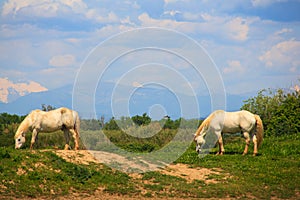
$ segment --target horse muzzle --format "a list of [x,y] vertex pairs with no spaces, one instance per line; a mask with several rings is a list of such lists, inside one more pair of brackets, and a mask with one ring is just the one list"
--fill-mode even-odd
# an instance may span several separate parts
[[199,155],[201,152],[201,147],[197,145],[196,147],[196,151]]
[[21,143],[22,144],[18,143],[20,144],[15,144],[15,149],[20,149],[21,148],[23,144]]

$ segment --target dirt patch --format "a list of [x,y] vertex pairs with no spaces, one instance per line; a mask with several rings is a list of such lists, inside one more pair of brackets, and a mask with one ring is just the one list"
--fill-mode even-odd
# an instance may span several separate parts
[[211,177],[221,176],[221,173],[223,173],[223,177],[224,179],[228,177],[229,176],[228,174],[224,174],[221,169],[217,169],[199,168],[192,168],[185,164],[181,164],[179,163],[177,164],[172,164],[160,172],[164,174],[165,174],[182,178],[186,180],[190,183],[194,181],[194,180],[198,180],[203,181],[208,184],[209,183],[216,183],[220,182],[216,179]]
[[148,162],[142,159],[123,156],[118,154],[108,152],[100,151],[94,151],[80,150],[76,151],[64,150],[56,150],[55,153],[67,161],[70,162],[77,164],[82,164],[87,165],[91,163],[99,163],[107,165],[112,168],[128,173],[152,171],[156,170],[161,169],[162,164],[156,164]]
[[21,176],[22,175],[27,173],[24,169],[20,168],[18,168],[17,173],[17,175]]
[[[77,164],[81,164],[88,165],[92,163],[101,164],[105,164],[110,162],[113,163],[117,161],[119,165],[127,166],[126,170],[133,168],[139,168],[144,165],[147,165],[147,169],[149,169],[149,166],[157,169],[155,165],[142,160],[139,160],[140,165],[133,160],[122,156],[117,154],[106,152],[98,151],[96,152],[84,150],[73,151],[67,150],[56,150],[53,152],[67,161]],[[160,173],[185,179],[189,184],[196,180],[203,181],[207,184],[215,184],[224,179],[226,179],[231,176],[222,171],[222,169],[217,169],[199,168],[201,167],[193,168],[189,167],[189,165],[183,164],[177,163],[179,164],[172,164],[157,171]],[[83,194],[73,193],[69,195],[65,196],[58,197],[58,199],[64,200],[65,199],[82,199],[86,200],[93,199],[105,199],[116,200],[123,199],[127,200],[140,199],[160,199],[159,197],[155,197],[155,195],[150,198],[142,197],[149,191],[141,187],[140,190],[141,191],[140,195],[132,197],[127,195],[123,196],[109,194],[105,192],[105,188],[99,187],[100,188],[93,193],[95,194]],[[142,181],[145,183],[142,179],[144,174],[138,173],[128,173],[130,177],[131,177],[137,181]],[[175,200],[184,199],[186,198],[180,198],[175,197],[171,198],[163,198],[166,199],[170,199]]]
[[[144,168],[156,170],[158,168],[155,164],[147,163],[145,161],[139,160],[139,163],[142,163],[144,165],[139,165],[134,161],[117,154],[107,152],[99,151],[94,151],[80,150],[76,151],[64,150],[56,150],[55,153],[67,161],[77,164],[82,164],[87,165],[91,163],[105,164],[111,162],[118,162],[118,167],[125,166],[126,169],[122,168],[122,170],[126,170],[144,167]],[[223,172],[222,169],[217,169],[199,168],[201,167],[193,168],[189,167],[189,165],[183,164],[177,163],[179,164],[172,164],[158,171],[163,174],[174,176],[182,178],[186,180],[190,183],[196,180],[204,181],[206,183],[218,183],[221,179],[225,179],[231,176]],[[141,179],[142,175],[139,173],[129,173],[131,177],[137,179]],[[213,177],[219,177],[217,178]]]
[[99,161],[95,159],[95,158],[89,151],[83,150],[74,151],[70,150],[58,150],[54,151],[56,154],[64,159],[68,162],[71,162],[77,164],[81,164],[88,165],[91,163],[99,163]]

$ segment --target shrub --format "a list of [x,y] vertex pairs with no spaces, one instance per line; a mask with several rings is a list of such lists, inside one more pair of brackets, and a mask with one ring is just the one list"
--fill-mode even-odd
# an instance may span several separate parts
[[251,98],[243,102],[245,102],[241,109],[247,110],[256,114],[260,115],[261,118],[264,124],[265,132],[266,136],[274,135],[276,136],[288,134],[294,134],[300,132],[300,91],[291,91],[293,90],[286,91],[279,89],[274,92],[270,90],[261,90],[256,97]]

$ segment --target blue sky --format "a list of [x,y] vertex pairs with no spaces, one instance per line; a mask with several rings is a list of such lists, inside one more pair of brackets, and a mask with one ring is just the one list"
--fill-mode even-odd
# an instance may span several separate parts
[[[188,36],[202,46],[210,56],[219,71],[227,93],[236,94],[257,91],[264,88],[290,87],[299,83],[300,73],[300,0],[245,0],[241,1],[233,0],[229,1],[217,0],[213,1],[203,0],[139,0],[135,1],[125,0],[85,0],[7,0],[1,1],[0,30],[0,78],[5,78],[13,83],[33,81],[48,89],[57,88],[74,83],[77,74],[85,59],[96,46],[110,37],[123,32],[139,28],[152,27],[164,28],[177,31]],[[196,78],[187,79],[196,91],[202,89]],[[182,66],[174,67],[181,73],[188,73],[183,62]],[[112,76],[106,80],[117,83],[117,77]],[[139,81],[132,80],[133,86],[138,87]],[[176,43],[176,37],[165,42]],[[167,64],[176,65],[171,59]],[[157,72],[157,76],[167,77]],[[145,62],[152,62],[148,57]],[[137,37],[145,37],[141,35]]]

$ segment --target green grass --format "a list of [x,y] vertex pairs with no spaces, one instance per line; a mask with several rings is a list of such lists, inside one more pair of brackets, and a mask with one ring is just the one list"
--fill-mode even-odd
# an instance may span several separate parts
[[300,139],[299,134],[296,135],[292,135],[280,137],[273,137],[265,138],[262,146],[259,150],[259,155],[255,157],[252,156],[250,150],[249,155],[244,156],[240,155],[243,151],[244,145],[244,140],[237,142],[229,143],[225,144],[225,155],[221,156],[214,156],[218,149],[213,149],[210,154],[201,159],[194,159],[198,156],[194,151],[194,146],[191,148],[175,162],[189,164],[195,167],[220,168],[232,175],[232,178],[222,187],[225,193],[229,195],[243,196],[245,194],[250,194],[258,198],[269,198],[273,196],[280,198],[292,198],[299,190],[300,177],[299,173],[300,165],[300,151],[299,147],[300,143]]
[[[253,146],[249,147],[249,155],[241,156],[245,143],[241,137],[225,137],[225,156],[215,156],[217,149],[212,149],[210,154],[200,159],[195,151],[195,144],[191,144],[189,148],[175,163],[184,163],[193,168],[217,168],[223,171],[219,174],[214,174],[207,177],[207,179],[219,180],[217,182],[208,184],[202,180],[196,180],[188,183],[185,179],[156,172],[149,172],[142,174],[140,178],[132,178],[128,174],[120,172],[100,164],[80,165],[67,162],[50,151],[28,150],[29,138],[24,149],[18,150],[13,149],[13,140],[9,139],[2,140],[6,135],[0,134],[0,144],[10,141],[0,148],[0,198],[7,198],[21,197],[26,198],[33,197],[54,198],[74,192],[91,195],[99,188],[104,188],[105,192],[115,195],[121,195],[155,197],[220,198],[226,197],[237,198],[244,198],[269,199],[273,197],[285,199],[299,198],[299,188],[300,178],[299,174],[300,164],[300,134],[286,136],[265,138],[258,156],[252,157]],[[165,138],[170,139],[171,132],[167,132],[166,136],[162,135],[147,141],[145,140],[140,141],[120,140],[121,136],[117,132],[105,133],[114,138],[118,146],[134,152],[147,152],[158,149],[163,144],[162,140],[158,145],[155,141]],[[63,147],[63,133],[39,135],[39,149],[58,147]],[[88,139],[92,140],[94,134],[90,134]]]
[[10,197],[14,196],[19,197],[33,197],[46,196],[53,197],[67,194],[71,192],[79,192],[91,193],[101,186],[105,187],[108,192],[118,193],[120,194],[133,192],[136,192],[131,182],[127,181],[131,178],[126,174],[116,171],[104,166],[99,167],[99,165],[88,165],[90,166],[78,165],[67,162],[52,152],[23,150],[15,150],[11,148],[1,148],[0,149],[0,181],[1,179],[0,196],[5,197]]

